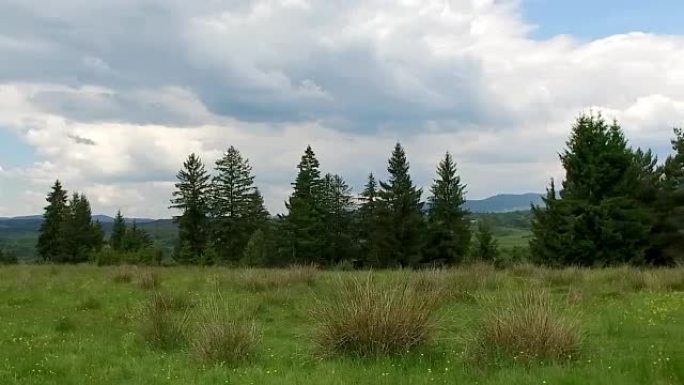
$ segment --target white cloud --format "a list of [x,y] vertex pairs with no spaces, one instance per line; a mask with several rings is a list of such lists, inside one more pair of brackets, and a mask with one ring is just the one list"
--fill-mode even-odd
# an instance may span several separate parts
[[[237,146],[251,161],[271,211],[281,211],[303,149],[310,142],[319,156],[324,170],[341,173],[359,190],[368,171],[384,176],[386,159],[395,141],[405,143],[416,182],[430,184],[436,163],[446,150],[453,152],[472,198],[499,192],[542,191],[549,178],[562,176],[557,157],[574,118],[582,111],[601,110],[607,118],[619,118],[635,145],[654,146],[661,154],[667,150],[672,126],[684,125],[684,37],[628,33],[582,43],[567,35],[539,41],[527,37],[532,27],[521,20],[519,0],[328,1],[236,1],[227,3],[148,0],[127,0],[109,4],[79,0],[58,0],[48,10],[40,0],[11,0],[0,7],[9,20],[0,31],[0,129],[8,129],[37,150],[35,164],[5,168],[1,181],[15,186],[2,215],[40,211],[43,193],[55,177],[61,177],[68,188],[88,192],[96,211],[111,213],[120,208],[139,216],[168,216],[168,201],[175,173],[189,152],[198,152],[209,166],[229,144]],[[42,59],[47,51],[53,57],[49,66]]]

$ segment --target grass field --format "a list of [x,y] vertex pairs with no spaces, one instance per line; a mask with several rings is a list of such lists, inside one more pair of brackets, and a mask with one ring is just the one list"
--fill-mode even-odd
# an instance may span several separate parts
[[[321,272],[308,268],[284,270],[238,270],[199,267],[155,268],[72,266],[0,266],[0,384],[351,384],[684,384],[684,269],[641,271],[629,268],[597,270],[549,270],[525,266],[500,271],[478,265],[446,271],[408,272],[375,272],[373,279],[381,288],[404,287],[413,292],[440,297],[432,342],[398,355],[362,357],[346,355],[322,355],[314,338],[319,329],[314,312],[339,293],[345,282],[368,280],[368,272]],[[503,353],[483,358],[475,352],[483,320],[513,293],[544,290],[561,316],[576,323],[583,338],[578,352],[572,358],[559,360],[520,359]],[[145,304],[161,293],[168,299],[168,316],[183,320],[188,330],[196,330],[207,298],[215,298],[235,322],[244,324],[259,337],[249,357],[233,365],[215,365],[197,358],[191,342],[162,347],[152,344],[145,326]]]

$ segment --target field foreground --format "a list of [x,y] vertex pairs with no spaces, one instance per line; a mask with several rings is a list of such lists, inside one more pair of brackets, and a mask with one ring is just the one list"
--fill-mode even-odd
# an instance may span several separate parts
[[[369,272],[327,272],[306,268],[279,270],[246,270],[192,267],[160,268],[72,266],[0,266],[0,384],[402,384],[684,384],[684,268],[646,271],[624,268],[597,270],[549,270],[526,266],[499,271],[479,265],[460,269],[412,272],[393,271],[372,273],[372,280],[382,287],[401,287],[440,300],[431,341],[401,354],[364,356],[322,354],[314,338],[319,329],[315,311],[336,295],[347,282],[368,280]],[[581,346],[575,356],[561,360],[522,359],[518,356],[476,354],[477,335],[484,318],[513,294],[532,290],[544,292],[562,316],[576,323],[581,336]],[[192,342],[160,346],[151,342],[145,319],[145,305],[159,294],[168,297],[172,314],[191,331],[207,298],[215,298],[237,323],[246,324],[256,339],[249,357],[234,364],[210,364],[195,353]]]

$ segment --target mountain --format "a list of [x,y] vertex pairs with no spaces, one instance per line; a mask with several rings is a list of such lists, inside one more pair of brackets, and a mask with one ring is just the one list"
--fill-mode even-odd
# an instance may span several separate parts
[[543,203],[542,198],[542,194],[534,193],[527,193],[523,194],[499,194],[480,200],[466,200],[465,207],[473,213],[488,213],[507,212],[523,210],[529,210],[531,205],[532,204],[539,205]]

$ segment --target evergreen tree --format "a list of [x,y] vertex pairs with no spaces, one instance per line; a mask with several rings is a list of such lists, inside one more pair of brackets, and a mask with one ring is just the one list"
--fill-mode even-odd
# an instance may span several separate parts
[[268,263],[268,253],[267,240],[264,231],[261,229],[257,229],[250,237],[241,260],[241,263],[246,266],[250,266],[254,267],[259,266],[266,266]]
[[659,169],[657,175],[659,184],[653,204],[655,220],[651,238],[651,244],[645,256],[645,262],[652,265],[669,266],[684,262],[684,256],[682,252],[684,248],[684,132],[680,129],[674,129],[675,138],[671,141],[673,152]]
[[91,207],[87,197],[83,194],[74,193],[69,203],[68,218],[66,219],[65,242],[67,249],[66,259],[62,262],[70,262],[75,263],[87,261],[90,257],[91,253],[101,247],[102,243],[102,231],[92,221]]
[[476,247],[474,251],[474,256],[480,260],[495,263],[499,253],[498,250],[498,244],[494,238],[489,224],[484,221],[480,220],[478,224],[478,231],[476,235]]
[[66,220],[69,214],[69,209],[67,203],[67,192],[63,189],[59,180],[57,179],[46,199],[48,203],[43,216],[44,220],[41,224],[37,247],[39,254],[43,260],[48,262],[53,261],[57,262],[65,260],[68,253],[65,234],[66,230]]
[[429,245],[426,252],[429,261],[435,263],[453,264],[462,262],[468,251],[471,236],[470,229],[470,220],[468,211],[464,208],[465,200],[465,185],[461,184],[460,178],[456,173],[456,165],[451,155],[447,152],[444,158],[440,163],[437,170],[438,179],[434,181],[431,189],[432,195],[429,199],[430,205],[429,218]]
[[319,168],[319,163],[312,149],[309,145],[298,166],[299,172],[293,184],[294,190],[286,205],[288,212],[284,219],[284,229],[287,235],[286,244],[281,247],[288,252],[290,261],[300,263],[320,263],[324,244],[324,217],[321,205],[322,197],[322,181]]
[[[644,203],[645,192],[643,181],[649,156],[630,150],[620,127],[615,123],[609,126],[600,116],[580,116],[574,126],[566,150],[559,156],[567,175],[558,199],[550,199],[551,204],[534,210],[535,236],[531,244],[537,260],[576,265],[610,265],[643,260],[644,252],[648,246],[651,223],[650,210]],[[551,221],[552,227],[543,228],[542,224]]]
[[131,227],[127,228],[124,235],[122,243],[124,251],[131,252],[136,252],[148,248],[152,247],[153,243],[152,239],[148,232],[138,227],[136,222],[134,221]]
[[387,183],[381,181],[380,202],[380,221],[381,231],[379,240],[382,257],[381,264],[397,264],[401,266],[416,266],[421,260],[421,252],[423,245],[423,233],[424,225],[420,200],[422,189],[418,189],[413,183],[409,174],[409,165],[404,150],[401,145],[397,143],[389,160],[388,170],[390,177]]
[[362,261],[365,264],[372,266],[380,265],[379,234],[380,227],[378,185],[373,174],[370,173],[366,184],[359,198],[361,202],[357,215],[358,221],[358,240]]
[[351,231],[353,206],[352,205],[351,189],[340,175],[327,174],[323,180],[323,194],[322,205],[325,218],[324,218],[326,230],[324,234],[325,238],[325,242],[323,252],[323,261],[328,264],[336,264],[342,261],[351,259],[355,253],[353,238]]
[[120,210],[118,210],[113,223],[112,231],[109,242],[111,248],[118,251],[122,251],[124,248],[124,242],[126,231],[126,223],[124,218]]
[[187,158],[177,176],[178,181],[175,185],[176,189],[173,193],[170,208],[181,210],[181,215],[174,218],[178,224],[179,232],[179,243],[176,254],[176,259],[184,263],[199,261],[207,243],[208,223],[207,218],[208,214],[209,182],[209,176],[200,158],[193,153]]
[[250,236],[257,228],[263,224],[268,215],[260,193],[254,186],[254,178],[251,167],[247,159],[244,159],[236,148],[231,146],[220,160],[216,162],[217,175],[212,179],[212,200],[211,205],[213,220],[213,244],[222,259],[228,261],[236,261],[241,258]]

